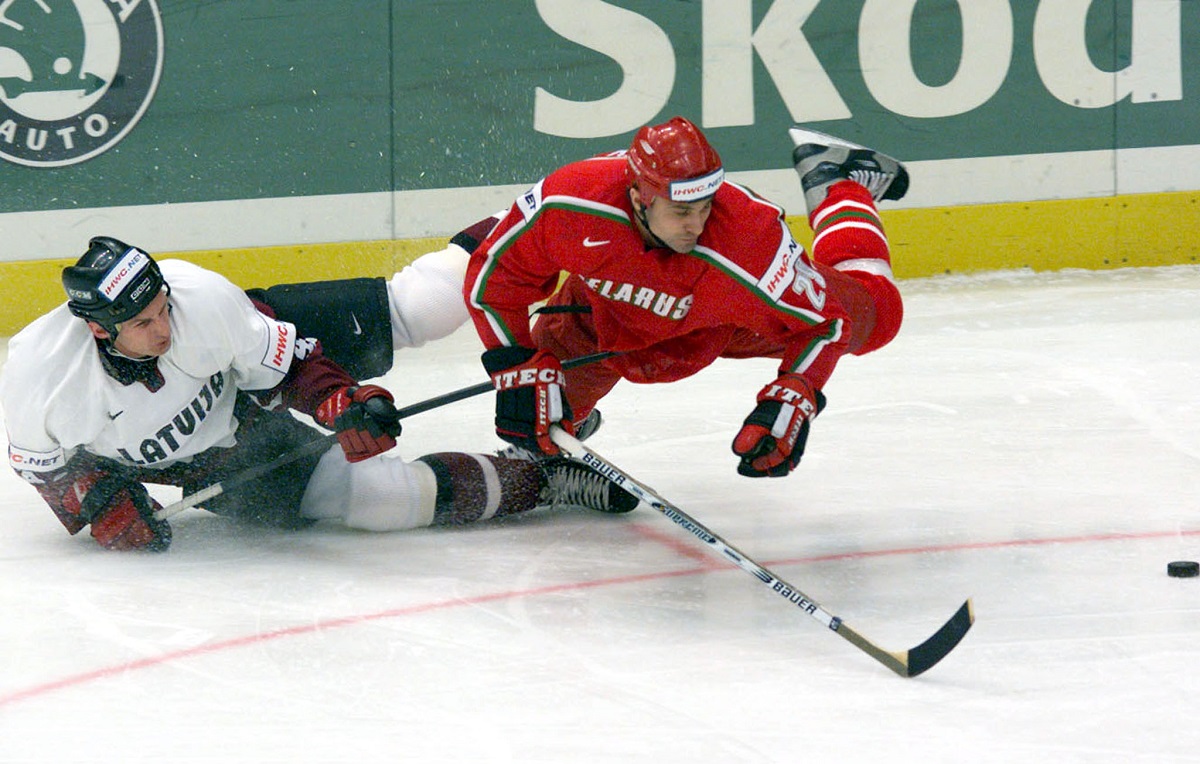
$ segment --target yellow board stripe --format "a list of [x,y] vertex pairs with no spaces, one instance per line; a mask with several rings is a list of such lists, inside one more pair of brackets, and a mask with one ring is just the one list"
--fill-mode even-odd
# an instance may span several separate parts
[[[917,278],[949,273],[965,273],[1027,268],[1037,271],[1052,271],[1066,268],[1103,269],[1200,263],[1200,192],[1190,191],[1096,198],[883,211],[881,215],[891,248],[893,269],[898,278]],[[789,226],[800,241],[809,247],[812,235],[804,218],[789,218]]]
[[[264,287],[276,284],[369,276],[390,276],[420,255],[446,247],[447,239],[427,238],[399,241],[371,241],[169,253],[153,252],[155,259],[177,258],[190,261],[224,275],[243,288]],[[0,262],[0,290],[5,296],[0,307],[0,337],[10,336],[31,321],[65,301],[61,283],[61,270],[75,261],[71,259]],[[80,255],[86,247],[85,240],[80,248]]]
[[[897,279],[1024,268],[1043,272],[1068,268],[1103,269],[1200,263],[1200,190],[1112,197],[883,211],[881,215],[892,251],[893,269]],[[221,273],[243,287],[366,276],[389,276],[422,254],[444,248],[447,238],[427,238],[397,241],[369,241],[154,254],[156,258],[179,257]],[[0,262],[0,336],[10,336],[30,321],[64,301],[60,279],[61,269],[74,260]],[[798,240],[811,249],[812,233],[804,216],[789,217],[788,224]]]

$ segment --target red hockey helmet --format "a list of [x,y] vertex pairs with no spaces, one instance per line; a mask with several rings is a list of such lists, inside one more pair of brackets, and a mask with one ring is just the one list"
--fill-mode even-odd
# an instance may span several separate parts
[[692,202],[714,195],[724,179],[724,172],[719,155],[696,126],[683,117],[675,117],[663,124],[643,127],[638,131],[627,154],[629,182],[638,189],[644,204],[649,205],[656,195],[673,201]]

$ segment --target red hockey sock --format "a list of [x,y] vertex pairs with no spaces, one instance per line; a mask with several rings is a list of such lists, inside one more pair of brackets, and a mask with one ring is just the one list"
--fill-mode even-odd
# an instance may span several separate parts
[[825,200],[813,212],[809,219],[814,231],[812,260],[826,277],[830,290],[836,295],[851,316],[850,352],[859,355],[878,349],[892,340],[898,331],[903,317],[903,304],[892,274],[889,247],[878,212],[870,194],[863,186],[851,181],[844,181],[831,187]]
[[812,258],[815,262],[835,267],[847,260],[877,260],[875,267],[885,267],[890,276],[890,258],[888,244],[880,218],[869,192],[862,186],[851,181],[844,181],[831,187],[825,200],[811,213],[810,220],[814,233]]

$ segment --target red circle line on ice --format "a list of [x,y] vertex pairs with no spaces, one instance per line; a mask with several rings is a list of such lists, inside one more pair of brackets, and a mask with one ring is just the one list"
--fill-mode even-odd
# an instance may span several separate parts
[[[70,675],[0,695],[0,708],[66,689],[187,659],[284,639],[340,629],[381,620],[420,615],[438,611],[565,592],[737,570],[734,566],[714,565],[707,560],[701,566],[684,569],[566,583],[525,589],[504,591],[418,604],[375,612],[333,618],[297,626],[253,633]],[[1064,544],[1102,543],[1200,536],[1200,529],[1133,533],[1109,533],[1074,536],[957,543],[838,553],[768,561],[766,567],[779,567],[856,559]],[[664,539],[653,526],[632,523],[631,528],[642,535],[660,542]],[[669,545],[690,559],[696,559],[689,548]]]

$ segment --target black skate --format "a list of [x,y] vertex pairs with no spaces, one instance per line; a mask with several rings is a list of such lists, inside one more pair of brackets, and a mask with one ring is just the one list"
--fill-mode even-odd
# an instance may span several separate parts
[[626,513],[636,508],[639,502],[637,498],[627,491],[617,486],[589,466],[565,457],[548,457],[539,462],[547,481],[539,496],[539,504],[552,508],[567,507],[577,507],[609,513]]
[[901,199],[907,191],[909,184],[909,175],[903,164],[888,155],[830,135],[796,125],[789,129],[789,135],[795,147],[792,156],[795,169],[799,175],[807,206],[810,213],[826,198],[828,187],[841,180],[850,179],[865,187],[876,201]]

